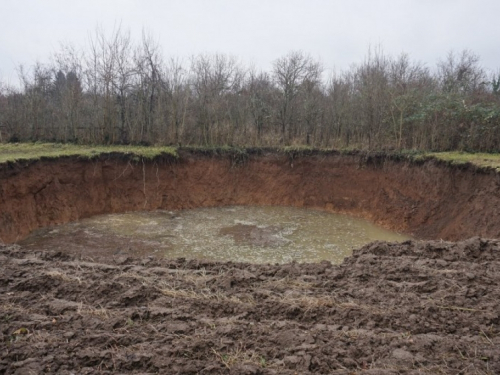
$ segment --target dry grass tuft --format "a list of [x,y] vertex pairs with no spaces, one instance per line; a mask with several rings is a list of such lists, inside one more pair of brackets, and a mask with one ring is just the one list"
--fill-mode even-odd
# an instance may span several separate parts
[[221,362],[226,368],[230,369],[238,364],[247,363],[251,363],[256,364],[262,368],[267,367],[267,363],[266,359],[262,356],[258,355],[256,352],[245,349],[244,345],[240,343],[233,349],[226,352],[220,352],[212,348],[212,352],[213,352],[217,360]]
[[216,290],[214,291],[208,288],[198,289],[188,289],[180,287],[163,282],[159,287],[160,292],[164,295],[173,298],[185,298],[190,299],[211,300],[219,302],[230,302],[240,304],[255,304],[254,298],[249,295],[246,295],[241,297],[235,296],[229,296],[221,290]]
[[76,282],[79,284],[83,283],[82,282],[81,278],[69,275],[66,273],[56,270],[52,270],[44,273],[46,275],[53,278],[54,278],[67,282]]
[[91,307],[87,306],[84,306],[81,302],[80,305],[77,310],[77,314],[82,315],[89,315],[98,317],[104,319],[109,319],[111,316],[111,311],[101,306],[98,308]]

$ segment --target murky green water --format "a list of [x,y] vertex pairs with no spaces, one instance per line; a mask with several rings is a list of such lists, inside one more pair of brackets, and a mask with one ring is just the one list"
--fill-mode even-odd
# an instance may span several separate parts
[[224,261],[230,260],[235,261],[260,263],[313,262],[327,260],[338,264],[356,248],[374,240],[403,241],[410,237],[380,228],[365,220],[344,215],[291,207],[234,207],[205,208],[179,211],[136,212],[98,216],[56,227],[42,229],[33,233],[20,244],[28,248],[60,250],[89,256],[104,255],[145,255],[152,254],[170,257],[199,258]]

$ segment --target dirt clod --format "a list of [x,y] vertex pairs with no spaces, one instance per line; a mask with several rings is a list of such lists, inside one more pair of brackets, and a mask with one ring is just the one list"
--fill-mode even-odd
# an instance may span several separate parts
[[357,250],[338,267],[325,262],[317,264],[264,265],[159,259],[110,258],[91,261],[74,256],[48,252],[28,252],[17,246],[0,246],[2,269],[0,279],[0,373],[146,373],[220,374],[395,373],[467,373],[500,374],[500,241],[475,238],[458,243],[408,241],[402,244],[375,242]]

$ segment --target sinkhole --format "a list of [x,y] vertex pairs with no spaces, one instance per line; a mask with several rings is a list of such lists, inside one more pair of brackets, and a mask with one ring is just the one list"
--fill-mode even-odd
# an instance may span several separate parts
[[259,263],[316,262],[326,260],[338,264],[356,248],[375,240],[392,241],[403,241],[411,238],[406,235],[384,229],[366,220],[347,215],[303,208],[266,206],[226,206],[211,208],[202,208],[173,211],[162,210],[101,215],[62,225],[38,229],[18,243],[24,247],[36,250],[57,250],[92,258],[122,256],[162,256],[170,258],[180,258]]

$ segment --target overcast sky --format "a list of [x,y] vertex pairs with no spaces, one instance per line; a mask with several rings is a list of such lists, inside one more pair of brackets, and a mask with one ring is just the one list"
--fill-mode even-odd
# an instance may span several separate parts
[[30,65],[37,61],[46,62],[51,54],[57,51],[61,42],[84,46],[91,32],[99,25],[110,33],[119,24],[139,40],[143,28],[153,35],[162,46],[164,56],[187,58],[193,54],[219,52],[235,56],[248,65],[252,63],[265,70],[269,70],[273,61],[293,50],[301,50],[320,60],[327,71],[348,68],[350,64],[362,61],[370,45],[381,45],[387,54],[396,55],[406,51],[414,59],[432,67],[451,50],[458,51],[468,49],[479,55],[485,68],[495,71],[500,67],[500,0],[247,0],[4,0],[0,0],[0,81],[16,83],[16,68],[19,64]]

